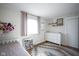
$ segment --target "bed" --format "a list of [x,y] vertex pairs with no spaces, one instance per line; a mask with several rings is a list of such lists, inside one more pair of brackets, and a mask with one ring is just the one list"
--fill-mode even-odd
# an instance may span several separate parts
[[20,45],[20,44],[17,40],[13,41],[8,41],[7,43],[7,40],[3,43],[2,44],[0,40],[0,56],[30,56],[30,54],[26,51],[22,45]]

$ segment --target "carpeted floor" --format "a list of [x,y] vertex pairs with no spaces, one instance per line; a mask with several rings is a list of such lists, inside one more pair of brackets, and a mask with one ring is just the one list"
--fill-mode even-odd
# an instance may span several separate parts
[[79,51],[75,50],[71,48],[66,47],[57,45],[49,42],[45,42],[45,43],[40,44],[36,46],[32,49],[28,50],[31,55],[34,56],[79,56]]

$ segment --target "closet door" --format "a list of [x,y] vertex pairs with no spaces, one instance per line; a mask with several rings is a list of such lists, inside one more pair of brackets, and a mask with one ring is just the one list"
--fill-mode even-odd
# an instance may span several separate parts
[[78,26],[78,17],[73,17],[65,19],[65,31],[67,38],[65,38],[67,41],[67,45],[73,47],[78,48],[78,32],[79,34],[78,28],[79,24]]

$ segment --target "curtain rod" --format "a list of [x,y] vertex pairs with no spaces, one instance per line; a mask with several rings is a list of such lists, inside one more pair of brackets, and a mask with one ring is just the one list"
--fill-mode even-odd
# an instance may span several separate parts
[[33,16],[41,18],[39,17],[41,16],[37,16],[27,12],[23,11],[20,11],[26,13]]

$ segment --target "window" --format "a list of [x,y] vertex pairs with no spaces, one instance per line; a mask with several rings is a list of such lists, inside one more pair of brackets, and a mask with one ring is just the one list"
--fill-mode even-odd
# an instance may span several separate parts
[[21,26],[21,36],[31,35],[34,34],[38,34],[38,30],[40,30],[38,28],[39,24],[38,26],[38,21],[39,17],[29,14],[23,11],[21,11],[21,16],[22,18],[21,23],[22,21]]
[[38,20],[29,18],[27,20],[27,35],[36,34],[38,34]]

